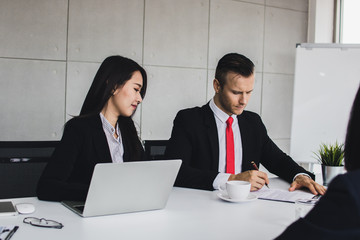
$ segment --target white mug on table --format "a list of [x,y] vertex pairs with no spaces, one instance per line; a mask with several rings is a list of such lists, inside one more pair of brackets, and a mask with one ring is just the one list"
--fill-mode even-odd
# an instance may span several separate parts
[[[243,200],[247,198],[250,192],[251,184],[249,183],[251,182],[234,180],[235,181],[230,181],[226,182],[226,190],[227,194],[230,199],[237,200]],[[225,189],[220,188],[220,191],[224,193]]]

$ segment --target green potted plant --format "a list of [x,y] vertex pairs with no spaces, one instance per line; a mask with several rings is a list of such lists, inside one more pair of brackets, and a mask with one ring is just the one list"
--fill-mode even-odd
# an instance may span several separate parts
[[334,145],[330,144],[324,144],[324,143],[320,145],[320,148],[317,153],[315,153],[316,157],[318,161],[321,165],[322,167],[323,185],[328,185],[333,178],[339,174],[343,173],[344,171],[343,158],[344,160],[344,144],[339,144],[337,141]]

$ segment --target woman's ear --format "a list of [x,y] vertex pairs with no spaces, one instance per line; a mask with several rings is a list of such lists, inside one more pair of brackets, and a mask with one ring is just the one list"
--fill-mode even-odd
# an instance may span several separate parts
[[116,95],[117,94],[119,90],[117,89],[119,89],[118,85],[115,85],[113,90],[112,91],[112,95]]

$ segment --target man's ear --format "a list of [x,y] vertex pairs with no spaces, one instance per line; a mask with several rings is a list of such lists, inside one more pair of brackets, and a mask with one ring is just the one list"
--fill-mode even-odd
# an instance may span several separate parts
[[219,93],[221,87],[219,81],[215,78],[213,81],[213,87],[216,93]]

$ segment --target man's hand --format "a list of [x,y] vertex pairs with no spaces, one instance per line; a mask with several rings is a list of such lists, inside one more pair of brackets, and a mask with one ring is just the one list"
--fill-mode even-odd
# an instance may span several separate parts
[[235,174],[230,175],[228,181],[237,180],[247,181],[251,183],[251,191],[255,191],[261,189],[264,185],[265,183],[269,184],[269,180],[267,174],[263,172],[255,170],[250,170],[235,175]]
[[309,189],[310,190],[312,194],[316,195],[321,194],[319,195],[324,195],[326,191],[325,187],[316,183],[314,180],[305,175],[298,175],[295,179],[293,183],[291,185],[289,189],[289,191],[293,191],[304,187]]

